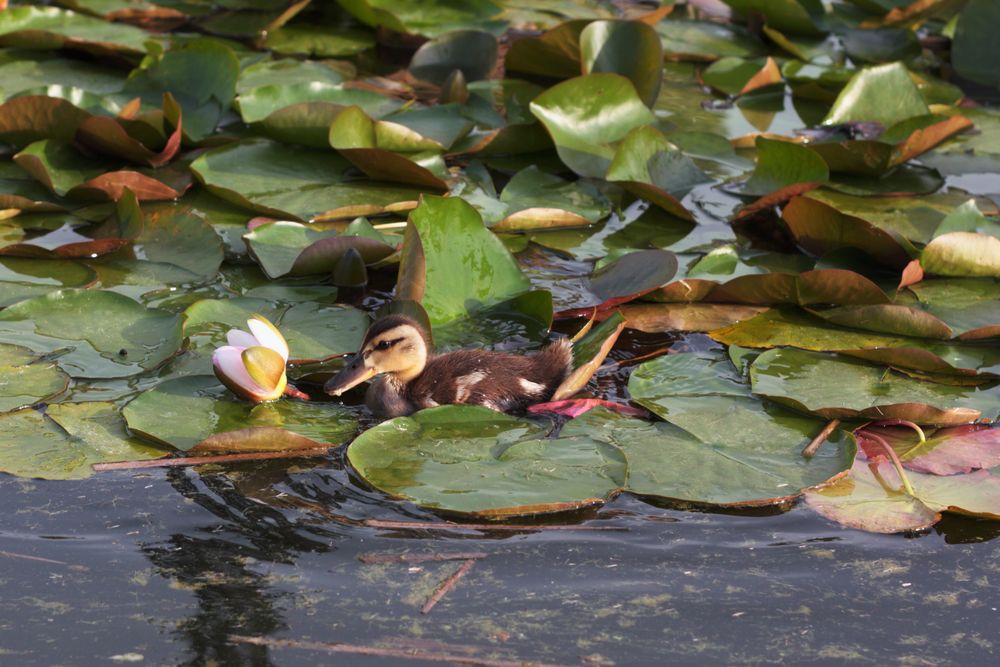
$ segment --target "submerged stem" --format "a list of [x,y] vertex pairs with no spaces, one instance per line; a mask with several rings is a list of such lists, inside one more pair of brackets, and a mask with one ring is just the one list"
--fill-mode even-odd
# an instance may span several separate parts
[[884,449],[894,466],[901,481],[904,489],[907,494],[915,498],[916,494],[903,468],[902,463],[895,451],[887,441],[880,436],[869,433],[867,435]]

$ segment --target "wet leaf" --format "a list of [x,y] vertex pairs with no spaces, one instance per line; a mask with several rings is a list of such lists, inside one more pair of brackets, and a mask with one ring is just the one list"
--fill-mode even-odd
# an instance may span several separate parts
[[577,300],[575,309],[561,312],[562,317],[582,316],[595,307],[602,311],[609,311],[622,304],[638,298],[669,282],[677,271],[677,258],[672,252],[661,250],[643,250],[626,254],[592,272],[587,282],[588,294],[583,295]]
[[830,419],[902,419],[928,425],[952,425],[969,423],[981,418],[992,421],[1000,417],[1000,391],[975,387],[964,387],[917,380],[883,367],[874,366],[855,359],[793,349],[773,349],[760,354],[750,367],[750,374],[753,392],[802,410]]
[[806,36],[816,36],[822,34],[815,24],[814,15],[822,13],[822,7],[819,2],[809,0],[722,0],[727,4],[741,14],[759,13],[763,15],[768,25],[779,31]]
[[633,129],[653,122],[655,118],[639,97],[633,85],[627,78],[614,74],[591,74],[572,79],[552,87],[537,97],[530,105],[532,113],[541,121],[551,135],[561,159],[568,167],[581,176],[601,178],[607,173],[615,154],[615,145]]
[[625,482],[626,460],[616,448],[585,434],[546,439],[549,423],[524,420],[476,406],[442,406],[385,422],[361,434],[348,448],[348,460],[357,473],[370,484],[389,495],[410,500],[431,509],[492,519],[556,512],[601,504]]
[[166,381],[144,392],[125,406],[122,413],[131,431],[152,441],[191,453],[292,450],[338,444],[353,434],[356,428],[356,421],[345,408],[329,403],[315,403],[284,399],[269,403],[255,404],[237,399],[212,376],[198,375]]
[[605,218],[610,212],[610,202],[594,185],[583,181],[570,182],[532,166],[520,171],[512,177],[499,197],[500,206],[493,207],[491,203],[486,202],[495,212],[492,217],[502,216],[492,227],[493,231],[518,231],[554,227],[587,225]]
[[500,240],[484,226],[478,213],[464,200],[426,196],[410,216],[401,252],[402,257],[396,295],[421,302],[434,325],[463,317],[486,306],[493,305],[527,291],[530,284]]
[[127,297],[112,292],[96,290],[55,290],[46,295],[21,301],[0,311],[0,341],[28,345],[41,352],[60,351],[58,362],[72,377],[97,378],[128,377],[159,367],[179,351],[182,340],[180,317],[162,310],[147,308]]
[[150,37],[148,33],[136,27],[109,22],[53,7],[22,6],[9,8],[0,13],[0,46],[37,49],[75,48],[97,55],[112,55],[119,53],[136,55],[144,53],[144,44]]
[[913,428],[897,426],[880,427],[875,423],[854,431],[859,444],[871,460],[884,455],[884,450],[871,436],[876,436],[890,445],[895,451],[906,469],[937,475],[949,475],[969,473],[975,470],[992,468],[1000,464],[1000,429],[979,425],[968,425],[925,430],[926,439],[922,442]]
[[916,296],[921,307],[942,320],[962,339],[976,339],[1000,336],[1000,286],[994,279],[954,279],[926,280],[908,287]]
[[650,333],[659,333],[675,331],[691,331],[704,332],[711,331],[747,320],[765,311],[767,307],[741,305],[692,303],[631,303],[621,306],[619,310],[625,317],[628,328]]
[[19,476],[61,480],[86,478],[92,474],[91,466],[96,463],[153,459],[165,457],[168,452],[147,445],[129,435],[118,409],[112,402],[63,403],[48,406],[45,414],[29,409],[0,414],[0,470]]
[[810,149],[790,142],[774,140],[758,137],[756,141],[757,155],[757,165],[750,178],[740,190],[744,194],[761,197],[774,193],[787,187],[799,184],[820,184],[829,180],[829,170],[825,162]]
[[54,362],[42,359],[30,349],[16,345],[0,344],[0,412],[5,412],[33,405],[50,399],[66,390],[69,384],[69,378]]
[[[728,506],[783,504],[800,495],[803,489],[827,482],[849,468],[855,453],[854,443],[841,431],[812,460],[801,457],[801,449],[824,427],[824,421],[799,415],[755,398],[724,354],[707,352],[670,354],[644,363],[635,369],[628,383],[633,400],[674,425],[660,430],[655,437],[642,440],[637,452],[622,444],[630,463],[630,488],[636,492],[692,502]],[[640,464],[635,460],[642,456],[643,486],[633,475]],[[667,455],[674,464],[663,467],[662,462]]]

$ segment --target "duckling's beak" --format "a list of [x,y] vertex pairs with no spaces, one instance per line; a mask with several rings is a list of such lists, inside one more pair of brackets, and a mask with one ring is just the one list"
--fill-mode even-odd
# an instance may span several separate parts
[[376,372],[375,368],[366,366],[362,355],[356,354],[352,359],[340,372],[325,383],[324,390],[327,394],[338,396],[353,387],[375,376]]

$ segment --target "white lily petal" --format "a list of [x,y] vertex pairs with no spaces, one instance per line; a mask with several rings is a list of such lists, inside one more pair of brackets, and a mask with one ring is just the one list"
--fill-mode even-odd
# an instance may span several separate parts
[[243,348],[253,347],[261,344],[257,340],[253,335],[244,331],[237,329],[232,329],[227,334],[227,341],[231,346]]
[[289,349],[286,341],[274,325],[269,322],[254,318],[247,321],[248,326],[258,342],[257,344],[271,349],[281,355],[283,359],[287,362],[289,355]]
[[232,346],[223,346],[215,350],[212,357],[213,366],[232,383],[246,392],[246,397],[255,399],[269,392],[262,387],[252,379],[247,370],[242,358],[243,349]]

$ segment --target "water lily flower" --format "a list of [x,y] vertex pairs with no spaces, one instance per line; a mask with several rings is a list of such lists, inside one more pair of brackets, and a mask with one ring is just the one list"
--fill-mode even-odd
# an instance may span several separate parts
[[286,367],[289,354],[288,344],[277,328],[263,316],[255,314],[246,322],[250,332],[234,329],[227,332],[227,345],[217,348],[212,355],[213,369],[218,379],[237,396],[256,402],[272,401],[286,393],[301,398],[308,397],[287,384]]

